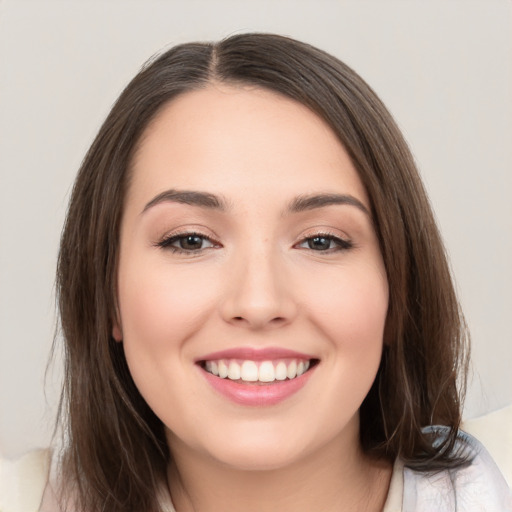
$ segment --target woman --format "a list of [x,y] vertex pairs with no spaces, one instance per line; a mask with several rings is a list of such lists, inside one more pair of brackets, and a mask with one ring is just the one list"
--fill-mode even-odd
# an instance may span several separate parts
[[149,62],[121,94],[84,160],[74,188],[62,240],[58,271],[59,304],[66,349],[66,379],[61,411],[67,445],[58,469],[57,482],[48,486],[41,510],[51,510],[56,495],[63,509],[86,511],[333,510],[388,511],[511,510],[509,493],[497,468],[478,442],[458,431],[467,360],[465,327],[453,289],[443,248],[427,199],[406,144],[388,112],[369,87],[348,67],[320,50],[285,37],[245,33],[214,44],[187,44],[172,49]]

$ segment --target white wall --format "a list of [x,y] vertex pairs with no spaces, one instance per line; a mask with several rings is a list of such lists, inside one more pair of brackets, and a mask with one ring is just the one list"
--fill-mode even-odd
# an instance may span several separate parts
[[47,399],[43,391],[45,366],[54,330],[53,285],[57,247],[70,187],[83,154],[115,98],[146,58],[164,46],[195,39],[217,39],[235,32],[252,30],[276,32],[305,40],[331,52],[350,64],[374,87],[396,117],[410,143],[424,177],[447,244],[462,301],[473,334],[475,375],[465,410],[469,418],[512,402],[512,199],[512,24],[512,3],[508,0],[402,0],[398,1],[272,0],[244,1],[228,0],[146,1],[114,0],[92,1],[0,0],[0,452],[10,456],[48,443],[55,406],[59,365],[47,383]]

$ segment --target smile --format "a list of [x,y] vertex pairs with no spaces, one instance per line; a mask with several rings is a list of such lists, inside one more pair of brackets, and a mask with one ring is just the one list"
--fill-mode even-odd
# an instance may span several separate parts
[[231,349],[208,355],[195,361],[204,378],[214,391],[237,405],[262,407],[275,405],[289,398],[303,388],[307,383],[319,364],[320,360],[309,355],[282,349],[256,349],[244,348],[242,349]]
[[312,360],[308,360],[294,359],[257,361],[249,360],[240,361],[240,360],[221,359],[219,360],[209,360],[204,362],[204,369],[209,373],[224,379],[235,381],[267,383],[289,380],[299,377],[311,367]]

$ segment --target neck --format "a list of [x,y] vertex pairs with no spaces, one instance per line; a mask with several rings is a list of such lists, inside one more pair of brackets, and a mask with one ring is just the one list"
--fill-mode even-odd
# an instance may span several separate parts
[[382,511],[387,494],[391,475],[391,463],[373,460],[364,455],[357,443],[348,448],[337,439],[315,453],[307,455],[287,466],[269,470],[241,470],[230,467],[211,459],[187,452],[185,447],[173,447],[174,463],[169,467],[169,486],[176,512],[238,512],[242,509],[247,512],[288,511],[299,512],[315,510],[326,512],[362,511],[369,512]]

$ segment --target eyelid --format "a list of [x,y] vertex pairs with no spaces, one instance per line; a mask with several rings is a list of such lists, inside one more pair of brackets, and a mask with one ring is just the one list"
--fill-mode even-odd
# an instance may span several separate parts
[[294,244],[294,247],[299,248],[299,246],[305,243],[309,240],[316,238],[325,238],[332,241],[336,243],[337,247],[324,250],[320,250],[316,251],[310,248],[304,248],[302,249],[310,250],[314,252],[323,253],[328,253],[341,251],[348,250],[354,247],[354,244],[348,237],[337,234],[327,230],[316,230],[312,232],[304,235],[303,235],[298,242]]
[[154,236],[158,240],[152,245],[157,245],[161,242],[176,237],[192,236],[195,235],[212,241],[219,244],[218,237],[212,230],[203,224],[187,223],[181,224],[160,232],[164,234]]
[[[191,256],[199,254],[206,250],[219,247],[222,245],[212,236],[206,234],[197,229],[189,228],[184,228],[169,232],[164,235],[155,243],[153,245],[159,248],[172,251],[172,252],[185,254]],[[205,247],[195,250],[187,250],[171,245],[176,241],[191,236],[196,236],[211,243],[213,245],[209,247]]]
[[[156,247],[178,253],[182,253],[191,256],[200,254],[204,251],[209,249],[222,247],[222,244],[214,237],[205,233],[200,229],[196,229],[191,226],[184,228],[178,228],[173,231],[167,233],[161,237],[153,245]],[[335,233],[328,229],[323,229],[317,228],[303,235],[293,246],[295,248],[310,250],[314,252],[327,253],[336,252],[350,249],[354,247],[354,243],[345,235]],[[189,250],[171,245],[181,239],[192,236],[196,236],[204,240],[209,242],[212,246]],[[317,250],[310,248],[300,248],[301,245],[314,238],[325,238],[335,243],[336,247],[331,247],[324,250]]]

